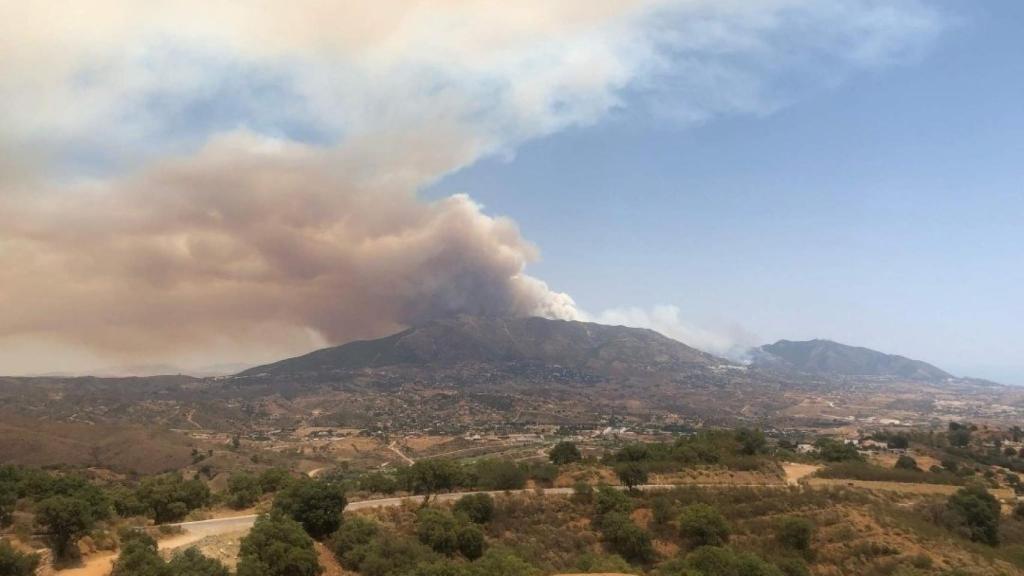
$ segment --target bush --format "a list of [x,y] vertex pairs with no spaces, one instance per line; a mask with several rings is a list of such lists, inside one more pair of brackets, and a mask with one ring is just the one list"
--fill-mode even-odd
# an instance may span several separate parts
[[0,575],[7,576],[34,576],[40,560],[37,554],[25,554],[13,548],[10,544],[5,541],[0,540]]
[[351,570],[356,570],[363,576],[390,576],[398,574],[406,574],[418,565],[426,565],[436,561],[440,558],[427,547],[412,539],[385,532],[375,537],[368,543],[356,549],[349,556],[356,560],[357,566],[344,566]]
[[948,498],[947,505],[948,509],[959,521],[961,525],[966,531],[966,535],[973,541],[985,543],[993,546],[998,544],[999,540],[1000,505],[996,498],[991,495],[983,486],[973,485],[959,490]]
[[415,523],[417,536],[420,542],[428,546],[436,552],[447,555],[453,555],[458,548],[457,535],[458,524],[455,518],[439,510],[430,508],[420,510],[417,514]]
[[525,488],[528,473],[520,466],[514,462],[506,460],[491,460],[482,460],[477,463],[475,469],[480,487],[490,490],[512,490]]
[[898,469],[916,471],[920,471],[917,461],[913,458],[909,456],[905,455],[901,455],[897,460],[894,467]]
[[551,462],[557,465],[564,465],[582,460],[582,454],[574,442],[564,441],[555,445],[550,452],[549,455]]
[[775,566],[752,554],[746,553],[739,553],[729,548],[707,546],[696,549],[686,556],[685,565],[694,570],[701,576],[784,576],[781,570]]
[[465,515],[470,521],[479,524],[484,524],[490,521],[494,514],[495,507],[494,500],[489,494],[483,493],[471,494],[462,497],[454,504],[454,510],[458,513]]
[[483,533],[476,525],[465,525],[458,528],[456,539],[458,552],[467,559],[472,560],[479,558],[483,555],[486,545]]
[[342,514],[347,504],[345,494],[339,485],[331,482],[308,479],[302,479],[291,484],[279,493],[274,500],[273,508],[287,515],[301,524],[308,534],[318,540],[322,539],[336,531],[341,524]]
[[539,573],[535,568],[511,552],[493,550],[488,552],[471,566],[470,572],[471,576],[535,576]]
[[631,562],[648,562],[653,556],[653,549],[650,536],[647,532],[635,524],[624,514],[620,512],[615,512],[602,517],[600,525],[603,537],[611,550]]
[[167,564],[168,576],[229,576],[229,571],[223,564],[216,560],[205,556],[195,548],[189,548],[182,552],[174,555]]
[[814,531],[814,526],[808,519],[793,517],[787,517],[780,520],[778,528],[777,537],[778,542],[783,546],[790,549],[802,552],[806,552],[810,550],[810,546]]
[[594,490],[592,486],[587,482],[583,480],[579,480],[573,484],[573,491],[572,500],[576,502],[585,504],[589,503],[593,500]]
[[694,547],[705,546],[717,546],[727,543],[730,535],[730,528],[724,517],[712,506],[705,504],[694,504],[684,508],[679,518],[680,530],[681,535],[692,543]]
[[667,525],[673,519],[676,514],[676,510],[672,500],[664,495],[658,495],[651,499],[652,520],[656,525],[661,526]]
[[630,512],[632,508],[632,504],[628,496],[622,492],[611,487],[602,485],[598,487],[594,498],[595,502],[595,513],[598,518],[606,514],[617,512],[626,513]]
[[322,572],[312,538],[303,530],[302,525],[280,512],[260,516],[251,530],[241,543],[237,576],[317,576]]

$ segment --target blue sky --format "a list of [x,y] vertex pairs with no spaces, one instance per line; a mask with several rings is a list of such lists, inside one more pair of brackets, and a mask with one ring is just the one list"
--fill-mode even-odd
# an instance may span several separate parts
[[814,91],[779,111],[765,116],[737,115],[715,119],[698,126],[680,126],[630,109],[592,127],[563,132],[525,145],[511,158],[490,158],[446,178],[431,189],[433,195],[468,190],[491,211],[512,216],[544,255],[529,271],[573,295],[583,308],[597,310],[623,305],[676,304],[691,322],[709,327],[740,325],[760,341],[821,337],[926,359],[955,372],[1024,384],[1024,257],[1024,37],[1024,5],[1017,2],[945,2],[955,21],[922,60],[858,75],[833,88]]
[[714,353],[731,354],[777,339],[827,338],[928,360],[954,372],[1024,384],[1022,280],[1024,117],[1024,5],[1008,0],[664,0],[471,2],[430,5],[404,0],[358,3],[258,0],[259,8],[185,0],[154,9],[148,0],[84,0],[71,10],[55,0],[0,5],[0,269],[0,373],[92,372],[116,365],[172,365],[191,371],[213,364],[254,364],[357,338],[378,337],[427,319],[461,312],[549,316],[651,327]]

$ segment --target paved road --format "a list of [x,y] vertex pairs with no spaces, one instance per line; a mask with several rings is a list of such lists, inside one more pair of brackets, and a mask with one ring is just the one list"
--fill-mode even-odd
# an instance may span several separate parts
[[[184,543],[208,536],[243,531],[251,528],[258,515],[243,515],[238,516],[180,523],[171,525],[182,529],[189,538],[181,539]],[[397,507],[409,502],[420,504],[423,500],[423,496],[406,496],[349,502],[346,511],[355,511],[368,509]],[[668,490],[682,486],[702,488],[782,488],[786,484],[683,484],[679,485],[667,484],[652,484],[636,487],[640,490],[648,491]],[[494,496],[505,494],[528,494],[537,493],[532,489],[507,491],[488,491],[445,493],[432,496],[432,502],[450,502],[469,494],[484,493]],[[573,494],[574,488],[550,488],[542,490],[545,496],[567,496]],[[619,486],[612,487],[621,490],[626,488]]]

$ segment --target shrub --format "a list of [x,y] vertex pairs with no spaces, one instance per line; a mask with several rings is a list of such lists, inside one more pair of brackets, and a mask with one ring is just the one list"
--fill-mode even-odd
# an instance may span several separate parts
[[730,535],[730,529],[724,517],[712,506],[705,504],[694,504],[684,508],[679,519],[681,535],[697,547],[702,546],[717,546],[727,543]]
[[37,554],[26,554],[14,549],[7,541],[0,540],[0,575],[9,576],[34,576],[40,560]]
[[220,561],[204,556],[197,548],[189,548],[184,551],[174,555],[167,564],[167,576],[229,576],[229,571]]
[[163,523],[180,521],[192,510],[208,505],[210,500],[210,492],[208,488],[201,480],[196,479],[185,481],[178,475],[166,475],[146,479],[139,486],[136,492],[138,500],[158,524]]
[[646,531],[636,525],[624,514],[620,512],[613,512],[602,518],[600,525],[603,537],[611,550],[632,562],[647,562],[653,557],[653,549],[650,536]]
[[259,483],[261,491],[265,494],[276,492],[286,487],[293,479],[288,470],[278,467],[274,467],[263,471],[259,477]]
[[685,565],[694,570],[701,576],[784,576],[782,571],[775,566],[752,554],[746,553],[739,553],[729,548],[709,546],[704,546],[688,554],[685,560]]
[[416,523],[416,533],[420,542],[430,547],[436,552],[450,556],[458,549],[457,535],[458,523],[452,516],[436,509],[421,509],[417,514]]
[[897,460],[894,467],[898,469],[916,471],[920,471],[916,460],[908,455],[901,455]]
[[621,483],[632,492],[636,487],[646,483],[648,478],[648,473],[646,468],[642,463],[634,462],[625,462],[616,466],[616,473]]
[[596,508],[595,512],[598,517],[614,512],[628,513],[632,508],[632,504],[628,496],[620,491],[608,486],[598,486],[594,499]]
[[301,524],[307,533],[315,539],[320,540],[336,531],[341,524],[342,513],[347,504],[344,492],[340,486],[332,482],[309,479],[302,479],[291,484],[279,493],[274,500],[273,508],[287,515]]
[[814,526],[808,519],[793,517],[787,517],[780,520],[778,528],[777,537],[778,542],[783,546],[790,549],[802,552],[806,552],[810,550],[810,546],[814,531]]
[[495,508],[494,500],[489,494],[483,493],[477,493],[464,496],[457,501],[454,506],[455,511],[464,515],[472,522],[479,524],[484,524],[490,521],[493,516]]
[[949,497],[947,504],[949,510],[962,524],[971,540],[992,545],[998,544],[999,538],[1000,504],[983,486],[973,485],[961,489]]
[[373,493],[385,494],[390,495],[398,490],[398,483],[394,476],[380,472],[373,472],[362,476],[359,480],[359,489]]
[[593,500],[594,490],[592,486],[587,482],[583,480],[580,480],[574,483],[572,499],[576,502],[585,504],[589,503]]
[[521,489],[526,485],[527,473],[523,468],[514,462],[506,460],[491,460],[480,460],[476,466],[476,474],[481,487],[490,490],[510,490]]
[[476,525],[465,525],[458,528],[456,536],[457,548],[460,554],[470,560],[474,560],[482,556],[486,545],[483,533]]

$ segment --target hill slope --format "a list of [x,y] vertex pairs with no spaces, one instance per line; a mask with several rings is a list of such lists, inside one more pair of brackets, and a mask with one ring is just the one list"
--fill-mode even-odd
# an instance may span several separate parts
[[826,340],[795,341],[781,340],[775,343],[761,347],[755,361],[757,365],[788,369],[809,374],[824,375],[887,377],[937,382],[952,378],[950,374],[930,364],[900,356],[887,354],[866,348],[850,346]]
[[597,370],[613,368],[647,369],[685,364],[716,365],[725,362],[650,330],[571,321],[551,320],[540,318],[504,318],[462,316],[451,319],[432,321],[380,339],[354,342],[243,371],[240,376],[270,375],[275,376],[404,365],[425,366],[449,366],[464,363],[534,363]]

